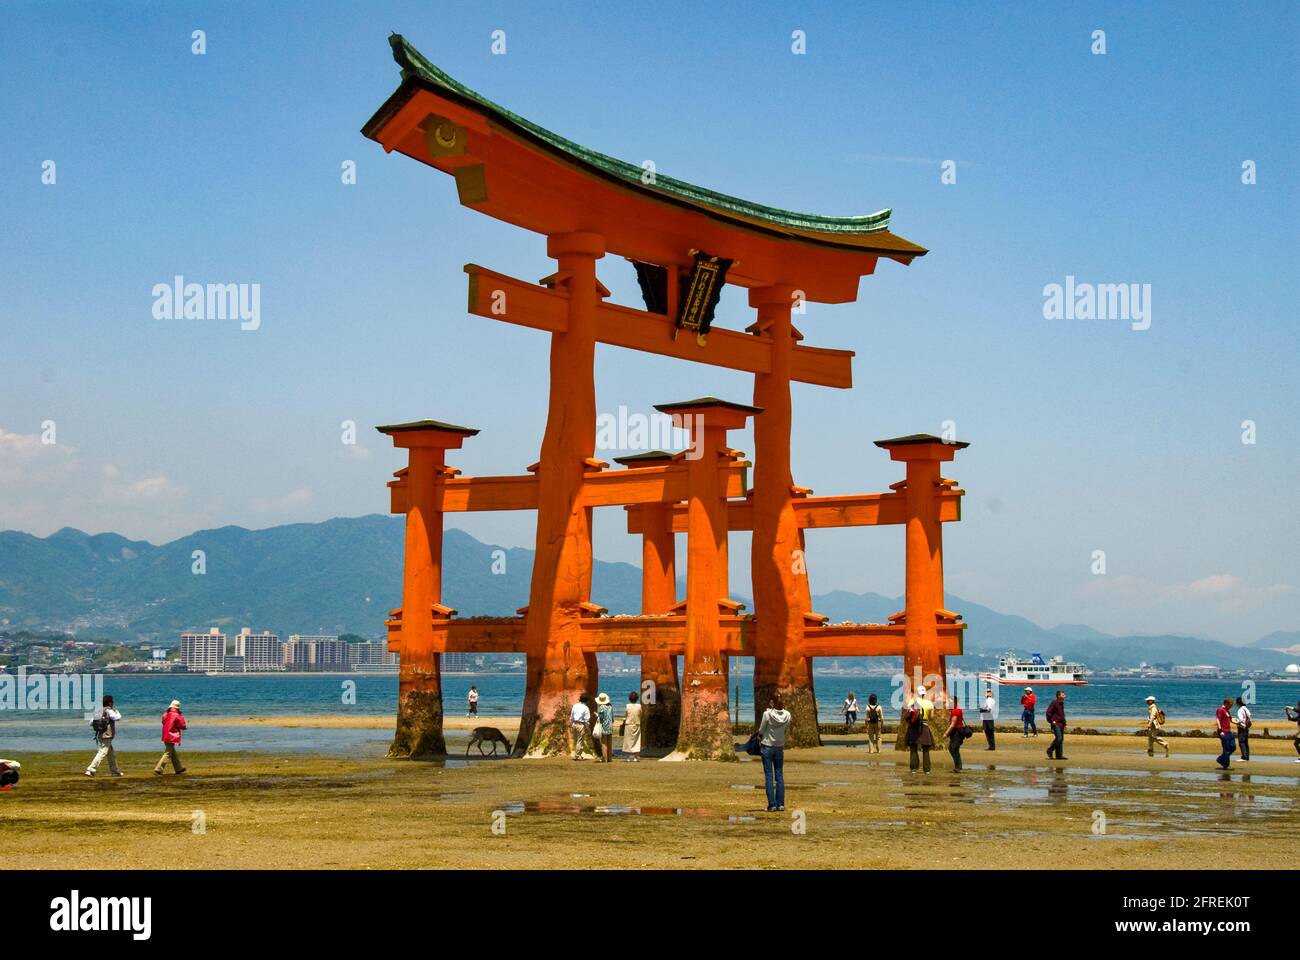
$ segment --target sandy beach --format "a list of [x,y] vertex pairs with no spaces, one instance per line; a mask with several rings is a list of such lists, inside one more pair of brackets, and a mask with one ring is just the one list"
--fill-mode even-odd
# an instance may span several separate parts
[[[1116,736],[1069,736],[1066,762],[1046,760],[1047,735],[1028,740],[1005,734],[992,754],[977,735],[963,751],[967,769],[956,774],[946,751],[935,749],[931,775],[909,773],[906,753],[869,754],[854,738],[830,736],[822,749],[786,751],[787,812],[766,814],[761,765],[747,758],[737,763],[586,762],[463,758],[468,725],[496,725],[513,734],[512,720],[447,718],[450,759],[439,763],[387,760],[377,755],[344,756],[193,753],[185,776],[153,776],[154,752],[122,754],[123,779],[83,777],[87,751],[27,755],[19,788],[0,795],[11,867],[497,867],[842,867],[895,868],[904,863],[935,867],[1222,868],[1228,840],[1233,862],[1290,870],[1300,832],[1300,768],[1289,740],[1255,741],[1254,760],[1221,773],[1214,764],[1216,740],[1178,737],[1170,759],[1146,757],[1144,742]],[[314,723],[391,725],[391,718],[309,718]],[[243,718],[246,723],[283,724],[287,718]]]

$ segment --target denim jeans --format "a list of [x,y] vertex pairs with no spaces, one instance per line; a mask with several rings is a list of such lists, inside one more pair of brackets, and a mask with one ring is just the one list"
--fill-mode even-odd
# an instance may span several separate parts
[[764,772],[766,796],[769,808],[778,808],[784,806],[783,758],[785,748],[777,747],[761,746],[760,751]]
[[964,737],[959,732],[950,736],[948,740],[948,750],[953,759],[955,770],[962,770],[961,746],[964,741]]
[[1230,762],[1230,756],[1235,751],[1236,743],[1234,735],[1231,732],[1221,733],[1222,752],[1216,761],[1226,769]]
[[1065,727],[1060,724],[1051,724],[1054,739],[1052,744],[1048,750],[1049,757],[1054,755],[1058,759],[1063,759],[1063,748],[1065,731]]
[[1034,711],[1025,710],[1022,714],[1022,718],[1025,736],[1029,736],[1032,730],[1033,735],[1037,736],[1037,731]]

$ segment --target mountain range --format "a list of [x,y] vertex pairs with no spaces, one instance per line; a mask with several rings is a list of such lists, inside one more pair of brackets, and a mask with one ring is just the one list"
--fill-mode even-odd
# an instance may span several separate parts
[[[0,631],[63,631],[84,638],[177,643],[180,632],[217,626],[231,634],[246,626],[280,633],[382,635],[386,612],[400,605],[404,529],[401,517],[371,515],[253,530],[232,526],[198,532],[160,546],[110,533],[92,535],[67,527],[43,539],[17,531],[0,531]],[[1300,644],[1300,632],[1276,632],[1245,648],[1189,636],[1113,636],[1076,623],[1048,628],[949,594],[947,606],[962,612],[968,624],[967,653],[983,662],[1009,650],[1063,655],[1096,669],[1151,664],[1212,664],[1226,668],[1279,670],[1296,657],[1283,651]],[[510,613],[527,603],[533,551],[488,545],[453,527],[444,538],[444,601],[466,616]],[[635,565],[598,561],[594,563],[592,597],[615,614],[639,610],[640,570]],[[813,607],[834,621],[882,622],[903,605],[902,598],[837,591],[814,596]]]

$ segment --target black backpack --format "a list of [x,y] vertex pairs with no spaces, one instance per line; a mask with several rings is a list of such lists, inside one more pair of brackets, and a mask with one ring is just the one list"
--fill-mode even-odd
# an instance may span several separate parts
[[110,721],[107,717],[102,715],[92,719],[90,723],[93,733],[93,739],[97,740],[109,729]]

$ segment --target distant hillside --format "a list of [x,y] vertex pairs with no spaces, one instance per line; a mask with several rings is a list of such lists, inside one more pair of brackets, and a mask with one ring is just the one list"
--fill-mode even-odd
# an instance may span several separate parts
[[1275,631],[1261,638],[1256,642],[1255,646],[1261,649],[1283,651],[1293,656],[1300,655],[1300,631]]
[[[278,632],[354,633],[379,637],[387,611],[400,605],[403,523],[399,517],[375,515],[253,530],[233,526],[198,532],[159,547],[113,534],[90,535],[66,528],[44,539],[13,531],[0,532],[0,628],[54,630],[108,639],[144,639],[173,644],[181,631],[221,626],[231,633],[244,626]],[[1022,617],[1002,613],[949,594],[947,604],[968,621],[966,669],[984,667],[1009,650],[1075,657],[1095,669],[1150,663],[1209,664],[1232,668],[1279,669],[1294,658],[1269,648],[1300,643],[1300,633],[1274,633],[1247,649],[1198,638],[1171,636],[1139,637],[1108,636],[1082,624],[1046,629]],[[527,603],[533,552],[484,544],[459,529],[446,530],[443,598],[463,615],[509,614]],[[616,613],[635,613],[640,603],[640,570],[630,564],[595,562],[592,599]],[[836,621],[881,622],[903,606],[903,599],[837,591],[813,597],[814,609]],[[192,573],[195,550],[205,552],[206,574]],[[494,552],[504,551],[505,572],[493,573]],[[743,590],[732,594],[753,609]]]

